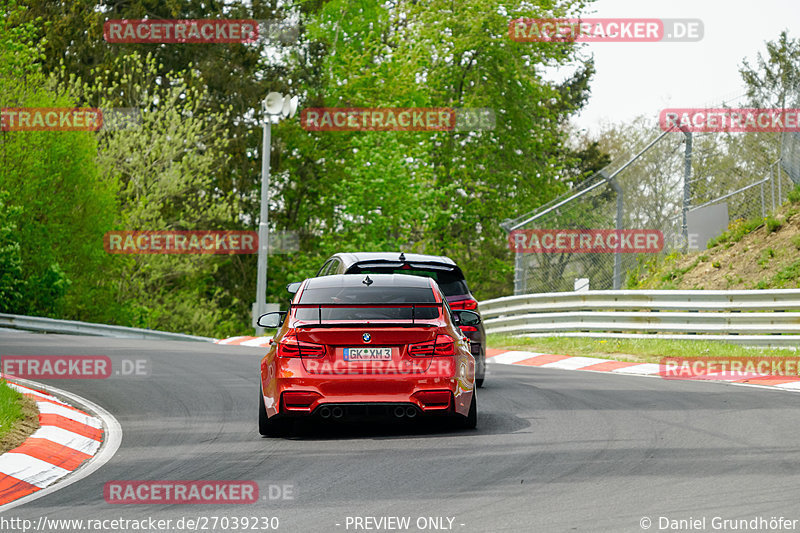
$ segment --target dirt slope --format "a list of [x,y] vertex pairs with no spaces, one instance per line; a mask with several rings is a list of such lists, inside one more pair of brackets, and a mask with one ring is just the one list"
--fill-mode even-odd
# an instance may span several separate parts
[[[718,238],[716,244],[707,250],[685,254],[672,254],[659,260],[653,260],[642,266],[637,273],[631,273],[627,281],[627,288],[653,289],[754,289],[781,288],[800,288],[800,202],[787,202],[773,214],[761,220],[734,221],[727,232]],[[799,193],[791,199],[800,200]]]

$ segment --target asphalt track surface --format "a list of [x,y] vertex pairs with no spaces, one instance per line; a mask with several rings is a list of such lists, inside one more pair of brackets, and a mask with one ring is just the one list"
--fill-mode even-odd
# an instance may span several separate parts
[[[800,394],[719,384],[492,364],[485,388],[479,390],[479,419],[476,431],[454,431],[434,425],[382,424],[324,427],[302,424],[290,438],[264,439],[256,431],[257,366],[263,349],[184,342],[140,341],[0,331],[0,355],[108,355],[117,366],[121,359],[146,359],[152,372],[148,377],[113,377],[103,380],[51,380],[46,382],[75,393],[108,409],[123,427],[123,443],[114,457],[95,473],[59,491],[3,513],[2,518],[173,519],[204,516],[277,516],[280,532],[399,531],[346,527],[348,517],[409,516],[412,526],[404,531],[443,531],[416,528],[419,517],[454,517],[452,532],[545,531],[639,531],[642,517],[653,519],[652,531],[659,531],[658,518],[706,518],[709,532],[712,517],[734,518],[773,517],[800,518]],[[242,505],[114,505],[104,502],[103,487],[108,480],[255,480],[263,492],[269,484],[293,484],[295,499]]]

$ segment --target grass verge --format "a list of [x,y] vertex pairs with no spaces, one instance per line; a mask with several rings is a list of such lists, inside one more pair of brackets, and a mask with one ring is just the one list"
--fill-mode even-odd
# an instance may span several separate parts
[[541,352],[562,355],[594,357],[623,361],[657,363],[664,357],[683,357],[687,358],[704,357],[735,358],[750,357],[800,357],[800,352],[790,349],[749,348],[720,341],[696,340],[626,339],[603,339],[560,337],[534,338],[492,334],[486,336],[488,348]]
[[39,427],[38,412],[34,401],[8,386],[5,380],[0,380],[0,453],[4,453],[18,446]]

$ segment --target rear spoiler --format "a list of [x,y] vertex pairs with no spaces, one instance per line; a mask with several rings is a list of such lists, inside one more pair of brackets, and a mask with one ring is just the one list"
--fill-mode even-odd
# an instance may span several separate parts
[[404,261],[381,259],[368,260],[357,262],[352,265],[359,269],[380,268],[388,268],[401,269],[404,265],[408,265],[412,269],[427,269],[451,272],[455,272],[464,278],[463,273],[457,265],[438,262],[414,261]]
[[[322,317],[322,308],[384,308],[388,309],[411,308],[411,322],[394,322],[384,321],[380,319],[374,319],[376,325],[387,326],[413,327],[416,326],[429,326],[433,327],[437,324],[423,323],[416,322],[416,308],[443,308],[444,302],[426,302],[424,303],[407,303],[395,304],[391,303],[371,304],[329,303],[321,304],[292,304],[289,309],[312,309],[316,308],[318,311],[318,323],[301,324],[294,327],[301,328],[323,325]],[[356,324],[341,322],[331,322],[323,324],[326,326],[333,327],[354,327]]]

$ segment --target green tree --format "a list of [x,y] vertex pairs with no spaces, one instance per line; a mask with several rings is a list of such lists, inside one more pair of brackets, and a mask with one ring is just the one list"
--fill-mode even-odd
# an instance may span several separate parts
[[[99,136],[98,164],[105,180],[119,184],[118,193],[119,211],[115,226],[127,230],[226,230],[236,223],[236,197],[215,186],[229,159],[228,146],[227,113],[207,110],[208,94],[195,82],[196,71],[168,73],[163,77],[154,57],[134,54],[116,59],[111,69],[93,71],[90,84],[73,79],[71,87],[82,99],[102,108],[134,110],[129,121],[116,128],[104,129]],[[230,260],[223,256],[182,254],[178,255],[116,255],[111,260],[119,272],[114,299],[125,314],[118,319],[137,326],[209,335],[219,331],[234,333],[244,327],[227,308],[234,299],[220,287],[219,268]]]
[[[63,315],[73,318],[89,318],[105,306],[108,286],[95,273],[102,271],[105,257],[102,248],[102,235],[113,219],[114,207],[114,185],[99,179],[94,159],[97,149],[93,133],[58,131],[0,131],[0,189],[12,203],[24,209],[17,218],[14,239],[19,245],[24,292],[14,309],[16,313]],[[76,102],[55,89],[37,65],[41,55],[36,23],[24,21],[26,9],[12,0],[0,3],[0,53],[0,99],[8,107],[74,107]]]

